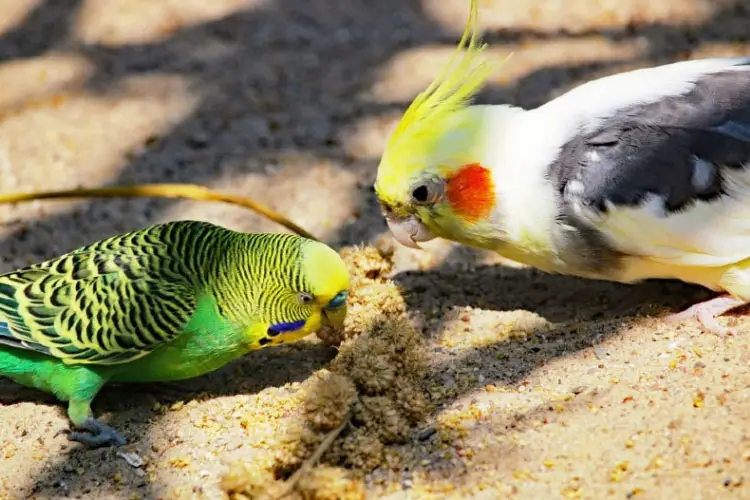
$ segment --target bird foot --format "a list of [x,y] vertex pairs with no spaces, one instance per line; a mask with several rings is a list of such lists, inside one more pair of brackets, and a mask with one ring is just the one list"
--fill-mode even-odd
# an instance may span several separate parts
[[79,442],[91,448],[95,448],[105,446],[120,446],[124,445],[128,442],[119,432],[91,417],[89,417],[79,428],[87,432],[72,431],[68,433],[68,440]]
[[725,295],[714,298],[694,305],[683,311],[667,316],[664,321],[675,323],[695,319],[699,322],[704,332],[711,333],[722,338],[735,334],[734,329],[725,327],[719,324],[716,318],[719,316],[732,309],[746,304],[747,301]]

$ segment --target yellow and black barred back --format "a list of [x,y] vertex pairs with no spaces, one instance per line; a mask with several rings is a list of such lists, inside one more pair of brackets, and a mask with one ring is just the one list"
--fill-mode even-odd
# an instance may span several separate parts
[[179,336],[193,316],[199,300],[206,297],[215,299],[218,320],[240,327],[254,321],[283,324],[304,319],[305,311],[297,300],[281,300],[309,288],[300,267],[301,248],[308,240],[290,234],[248,234],[236,232],[209,223],[194,221],[179,221],[154,226],[105,239],[51,260],[0,276],[0,343],[57,357],[67,363],[118,364],[137,359]]

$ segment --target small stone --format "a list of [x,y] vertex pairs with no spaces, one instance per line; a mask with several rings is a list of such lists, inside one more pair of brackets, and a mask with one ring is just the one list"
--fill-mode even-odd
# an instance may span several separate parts
[[137,454],[133,452],[118,452],[117,455],[122,458],[132,467],[138,468],[143,465],[143,459]]
[[209,137],[205,132],[201,131],[196,131],[188,137],[187,140],[188,145],[194,148],[199,149],[205,148],[209,143]]
[[422,430],[418,435],[418,440],[421,441],[425,441],[429,439],[431,437],[436,434],[437,431],[436,431],[435,427],[431,426]]

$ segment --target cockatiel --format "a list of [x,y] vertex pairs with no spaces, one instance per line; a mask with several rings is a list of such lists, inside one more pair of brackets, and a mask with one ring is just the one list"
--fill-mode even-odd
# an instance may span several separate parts
[[118,432],[94,418],[89,405],[105,383],[173,381],[204,375],[255,349],[295,341],[319,329],[325,323],[339,328],[345,319],[349,274],[343,261],[335,251],[324,244],[289,234],[246,234],[198,221],[179,221],[154,226],[105,239],[43,263],[0,275],[0,373],[23,385],[49,392],[68,404],[68,415],[75,429],[68,437],[90,446],[121,445],[127,442]]
[[454,58],[432,84],[411,103],[390,137],[378,167],[375,189],[394,239],[411,248],[436,236],[496,253],[546,272],[627,283],[648,279],[677,279],[706,287],[720,294],[667,318],[675,322],[696,318],[705,330],[723,336],[730,332],[716,318],[733,308],[750,302],[750,58],[721,58],[687,61],[616,74],[585,83],[533,110],[506,105],[471,105],[470,100],[502,61],[480,60],[481,46],[476,32],[477,6],[472,0],[469,21]]

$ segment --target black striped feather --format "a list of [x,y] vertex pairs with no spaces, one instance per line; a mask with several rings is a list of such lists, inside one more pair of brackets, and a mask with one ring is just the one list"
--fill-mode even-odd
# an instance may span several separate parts
[[298,264],[301,238],[286,234],[247,234],[231,231],[208,223],[193,221],[178,221],[154,226],[102,240],[54,259],[0,276],[0,344],[31,350],[57,357],[68,363],[117,364],[135,360],[179,336],[193,314],[199,296],[207,292],[216,299],[219,313],[230,322],[246,326],[255,319],[275,323],[305,319],[305,312],[295,298],[295,291],[309,291]]
[[133,360],[145,355],[158,346],[177,337],[192,314],[196,301],[196,288],[184,260],[168,237],[172,232],[156,227],[104,240],[49,261],[0,276],[0,320],[4,324],[0,331],[0,343],[36,351],[60,358],[69,363],[115,364]]

